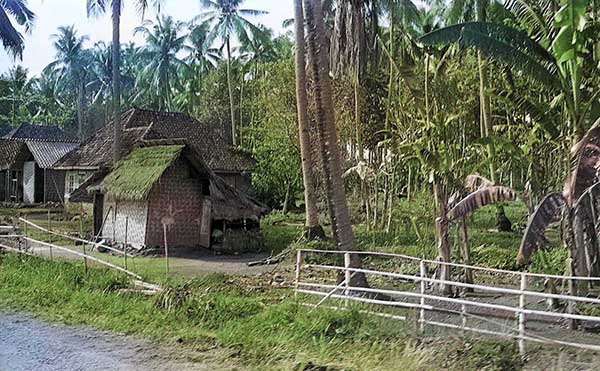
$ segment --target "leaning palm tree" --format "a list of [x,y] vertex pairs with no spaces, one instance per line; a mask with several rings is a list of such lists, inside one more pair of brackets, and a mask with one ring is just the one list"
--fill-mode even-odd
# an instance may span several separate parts
[[158,109],[168,109],[172,108],[172,98],[173,94],[172,83],[177,77],[177,69],[181,67],[186,67],[185,62],[177,57],[177,53],[182,50],[186,36],[181,34],[183,23],[174,21],[172,17],[168,16],[158,16],[156,23],[149,21],[144,22],[144,25],[136,28],[135,33],[143,33],[146,41],[146,45],[142,50],[143,56],[150,62],[142,71],[138,79],[142,88],[148,90],[148,96],[155,97],[154,102]]
[[54,41],[53,45],[56,53],[56,59],[44,69],[57,71],[61,77],[71,86],[75,89],[77,95],[76,98],[78,131],[78,138],[83,139],[85,93],[87,67],[90,61],[89,54],[84,47],[84,43],[88,40],[88,36],[79,36],[74,26],[63,26],[58,29],[58,33],[53,35]]
[[35,16],[33,12],[27,8],[26,0],[4,0],[0,2],[0,38],[6,51],[15,57],[21,58],[24,46],[24,42],[22,34],[17,30],[10,20],[9,15],[12,16],[19,25],[24,26],[26,31],[30,29],[35,19]]
[[233,144],[238,145],[237,140],[235,118],[235,113],[233,99],[233,90],[231,74],[231,42],[233,37],[250,37],[249,35],[256,34],[261,31],[245,17],[267,14],[265,11],[250,9],[240,9],[244,0],[200,0],[202,6],[209,10],[200,15],[203,24],[206,24],[211,30],[206,41],[208,45],[212,45],[213,42],[218,39],[222,42],[226,49],[227,57],[227,80],[229,96],[232,139]]
[[[317,130],[319,138],[320,153],[325,177],[329,210],[332,224],[332,234],[339,250],[350,251],[355,249],[355,242],[342,177],[341,158],[335,122],[335,117],[332,93],[332,86],[329,75],[328,53],[323,46],[326,45],[322,7],[321,0],[304,0],[307,28],[309,57],[311,71],[313,75]],[[355,286],[367,286],[365,274],[354,274],[349,283]],[[356,254],[350,254],[350,267],[358,269],[362,266],[361,257]]]
[[[115,164],[119,160],[120,156],[121,126],[121,108],[120,104],[121,98],[120,63],[120,47],[113,47],[112,65],[113,77],[112,81],[113,97],[113,115],[114,129],[113,152],[113,156]],[[123,0],[87,0],[86,4],[88,16],[97,15],[106,13],[109,4],[112,12],[112,45],[120,45],[120,25],[121,13],[123,4]],[[139,12],[143,15],[150,4],[148,0],[134,0]],[[159,8],[162,0],[153,0],[154,6]]]
[[308,106],[306,72],[304,18],[302,0],[295,0],[295,13],[296,45],[295,62],[297,111],[298,119],[301,158],[303,177],[306,216],[305,229],[305,234],[308,239],[320,238],[324,237],[324,233],[323,229],[319,223],[318,210],[316,202],[314,175],[312,170],[313,166],[308,119]]

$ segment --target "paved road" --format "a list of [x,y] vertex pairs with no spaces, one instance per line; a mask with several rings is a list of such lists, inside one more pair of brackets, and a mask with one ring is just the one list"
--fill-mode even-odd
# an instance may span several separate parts
[[25,315],[17,314],[8,314],[0,312],[0,371],[93,371],[97,370],[120,371],[155,370],[177,371],[200,370],[229,370],[233,368],[223,366],[214,360],[210,361],[210,355],[198,363],[191,362],[176,353],[152,344],[125,336],[115,335],[86,328],[49,324]]

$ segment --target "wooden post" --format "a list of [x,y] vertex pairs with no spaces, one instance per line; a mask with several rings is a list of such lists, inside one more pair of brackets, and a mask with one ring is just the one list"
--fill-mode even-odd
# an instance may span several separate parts
[[526,352],[525,334],[526,324],[526,319],[524,311],[526,304],[526,296],[524,293],[527,289],[527,275],[522,272],[521,277],[520,289],[521,293],[519,297],[519,307],[520,311],[518,315],[518,320],[519,338],[518,342],[519,346],[519,351],[522,357]]
[[[88,267],[87,260],[86,254],[87,256],[86,249],[86,243],[82,243],[83,252],[84,256],[83,258],[84,262],[84,271],[87,275],[88,271]],[[83,238],[83,222],[82,217],[83,219],[83,214],[80,214],[79,225],[79,237],[82,238]]]
[[[26,214],[25,213],[24,218],[26,222],[24,224],[24,231],[25,237],[28,237],[28,222],[27,224],[28,219],[28,215]],[[28,241],[26,238],[24,242],[25,244],[25,249],[27,252],[28,248]]]
[[125,233],[123,250],[124,260],[124,267],[127,271],[127,254],[128,234],[128,216],[126,216],[125,221]]
[[303,254],[301,250],[297,250],[296,262],[295,283],[295,297],[297,297],[298,292],[301,273],[301,269],[303,262]]
[[169,270],[169,262],[168,251],[167,232],[167,225],[165,224],[163,224],[163,232],[165,251],[165,261],[166,277],[168,280]]
[[462,304],[461,307],[461,323],[463,335],[467,332],[466,331],[465,329],[467,324],[467,318],[466,313],[467,313],[465,304]]
[[[47,228],[50,232],[51,230],[51,218],[50,209],[48,209],[47,216],[47,221],[48,225]],[[53,250],[51,245],[49,245],[50,260],[52,261],[53,259]],[[48,238],[49,242],[51,243],[53,242],[52,235],[51,233]]]
[[420,311],[419,320],[419,330],[422,335],[425,329],[425,300],[424,296],[426,292],[426,283],[424,279],[426,278],[426,268],[425,261],[421,260],[420,263],[420,278],[421,276],[420,285],[420,291],[421,295],[420,302],[421,307]]
[[[569,279],[568,282],[569,295],[572,296],[577,296],[577,287],[575,282],[573,279]],[[570,299],[567,304],[567,313],[572,314],[574,313],[574,302]],[[577,326],[576,320],[572,318],[568,320],[568,325],[570,330],[574,330],[578,327]]]
[[351,260],[350,253],[346,252],[345,254],[344,252],[344,261],[345,271],[344,269],[345,277],[345,284],[346,288],[345,291],[345,295],[348,296],[351,294],[350,291],[350,282],[352,274],[352,273],[349,269],[351,265]]

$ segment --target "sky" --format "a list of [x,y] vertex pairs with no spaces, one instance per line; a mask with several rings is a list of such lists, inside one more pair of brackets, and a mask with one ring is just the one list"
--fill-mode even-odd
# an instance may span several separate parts
[[[90,36],[86,46],[91,46],[98,41],[110,42],[112,36],[110,14],[96,18],[86,18],[86,0],[28,0],[28,6],[36,14],[37,18],[35,25],[31,32],[25,35],[25,48],[22,61],[14,61],[0,46],[0,74],[4,73],[17,63],[27,67],[32,75],[40,73],[45,66],[55,59],[51,38],[59,26],[74,25],[80,34]],[[250,18],[257,23],[261,23],[275,30],[276,35],[282,32],[281,24],[284,19],[293,18],[293,0],[246,0],[243,4],[243,8],[266,10],[270,14]],[[133,30],[142,23],[141,17],[136,11],[132,0],[125,0],[125,8],[122,14],[121,27],[121,42],[127,44],[130,40],[142,45],[143,37],[140,33],[134,37]],[[163,0],[163,6],[161,12],[172,16],[177,20],[188,21],[201,12],[200,1],[194,0]],[[145,19],[155,19],[156,15],[155,11],[150,11],[145,14]]]

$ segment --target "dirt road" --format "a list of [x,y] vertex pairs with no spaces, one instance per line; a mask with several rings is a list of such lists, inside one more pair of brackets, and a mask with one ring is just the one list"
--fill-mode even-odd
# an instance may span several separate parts
[[81,371],[109,370],[113,371],[162,370],[170,371],[213,370],[241,370],[242,368],[223,365],[215,353],[207,352],[193,355],[194,362],[190,361],[191,354],[186,354],[127,336],[116,335],[87,328],[49,324],[26,315],[0,312],[0,371]]

